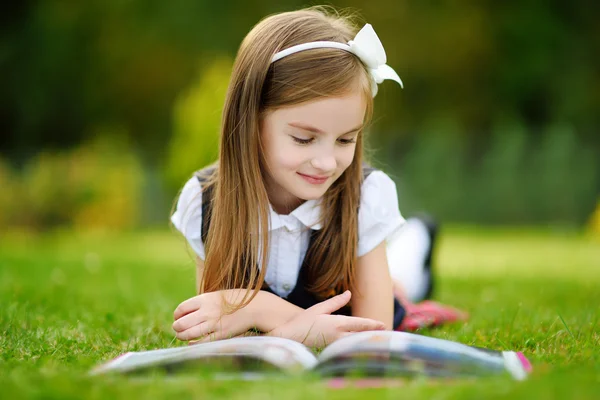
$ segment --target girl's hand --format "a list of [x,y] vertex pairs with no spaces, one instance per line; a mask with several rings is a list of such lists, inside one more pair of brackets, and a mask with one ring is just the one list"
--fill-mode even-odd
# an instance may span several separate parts
[[176,333],[176,337],[181,340],[190,340],[202,338],[198,341],[218,340],[233,337],[244,333],[253,327],[254,323],[252,315],[248,305],[238,310],[232,314],[224,315],[224,299],[231,304],[241,300],[247,290],[241,289],[234,289],[200,294],[181,303],[175,310],[173,328]]
[[270,332],[268,335],[288,338],[299,342],[311,347],[323,347],[331,343],[340,338],[356,332],[376,330],[384,330],[386,325],[382,322],[370,319],[330,314],[344,306],[348,303],[351,297],[350,290],[317,304],[303,311],[286,323]]

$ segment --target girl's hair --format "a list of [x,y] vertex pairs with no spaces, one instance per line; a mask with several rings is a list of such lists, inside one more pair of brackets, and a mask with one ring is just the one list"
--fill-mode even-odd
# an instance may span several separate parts
[[[357,31],[348,18],[328,13],[322,7],[272,15],[258,23],[243,40],[235,61],[222,116],[220,155],[214,171],[204,188],[212,190],[211,221],[206,242],[206,259],[199,289],[200,293],[235,288],[250,288],[238,305],[233,306],[233,311],[247,304],[262,287],[267,267],[269,248],[269,201],[264,182],[267,173],[259,130],[261,120],[268,111],[326,97],[347,95],[358,90],[363,93],[367,106],[365,126],[371,118],[373,103],[370,77],[366,68],[355,55],[342,50],[327,48],[298,52],[271,64],[272,56],[279,51],[298,44],[315,41],[335,41],[346,43],[354,37]],[[309,253],[309,291],[322,298],[353,287],[357,254],[357,216],[362,178],[363,140],[361,131],[357,138],[353,162],[327,191],[323,197],[321,221],[323,227],[318,233]]]

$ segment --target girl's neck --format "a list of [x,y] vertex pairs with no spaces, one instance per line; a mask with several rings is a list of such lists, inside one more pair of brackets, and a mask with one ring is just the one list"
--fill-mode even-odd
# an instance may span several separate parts
[[271,206],[276,213],[282,215],[286,215],[290,213],[303,204],[307,200],[300,199],[294,196],[289,194],[276,196],[268,195]]
[[306,201],[295,196],[280,187],[275,187],[269,184],[268,179],[265,183],[268,198],[272,208],[278,214],[282,215],[286,215],[292,212]]

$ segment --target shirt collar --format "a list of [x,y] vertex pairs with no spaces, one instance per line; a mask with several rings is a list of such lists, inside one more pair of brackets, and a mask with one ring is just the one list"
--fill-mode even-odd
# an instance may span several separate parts
[[276,213],[269,203],[270,219],[270,230],[275,230],[285,226],[289,229],[292,230],[297,227],[299,221],[305,227],[315,230],[319,230],[322,229],[322,225],[319,220],[321,213],[321,199],[316,200],[307,200],[288,215],[281,215]]

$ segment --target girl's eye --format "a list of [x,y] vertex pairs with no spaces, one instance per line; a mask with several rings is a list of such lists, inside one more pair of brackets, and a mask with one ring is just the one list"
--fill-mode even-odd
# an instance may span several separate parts
[[304,139],[293,136],[291,136],[296,143],[305,145],[311,143],[313,140],[313,138],[308,139]]
[[343,145],[347,145],[349,144],[356,143],[356,138],[351,138],[353,139],[338,139],[338,142]]

